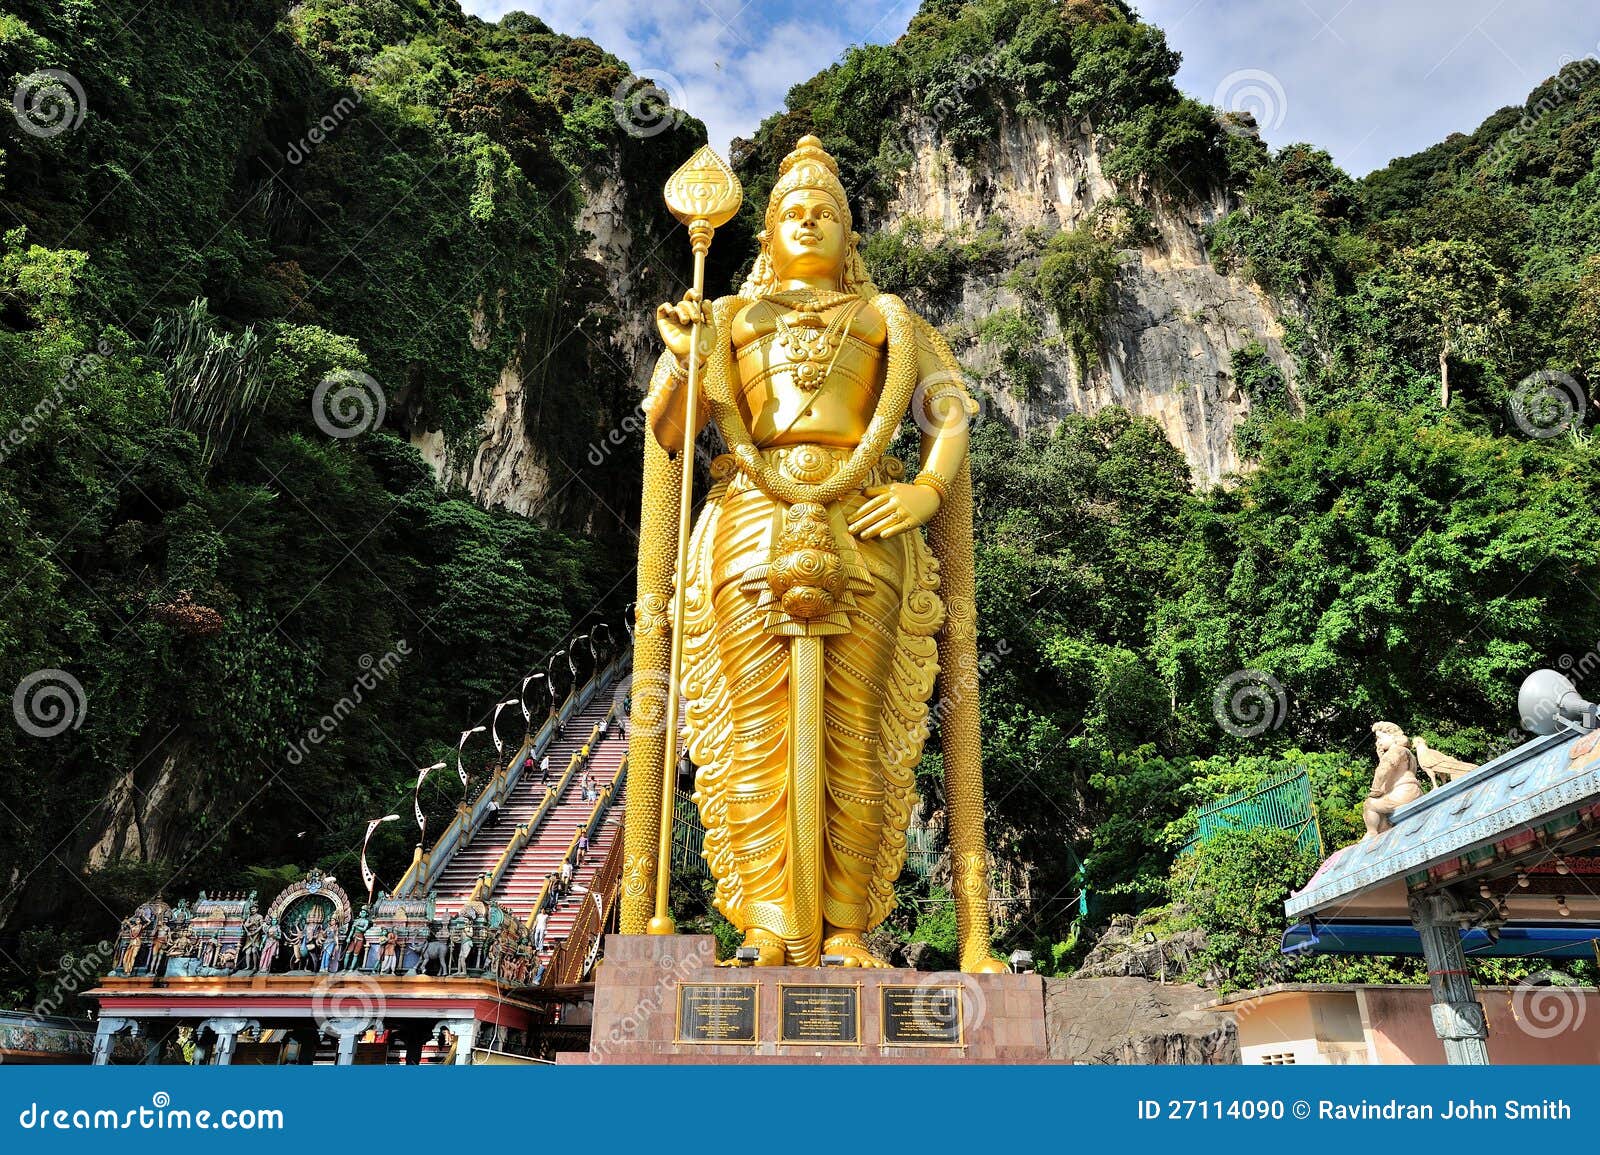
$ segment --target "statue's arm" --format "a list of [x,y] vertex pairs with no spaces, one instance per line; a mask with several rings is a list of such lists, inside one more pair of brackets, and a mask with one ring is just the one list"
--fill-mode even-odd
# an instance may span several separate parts
[[937,332],[925,325],[919,327],[919,386],[912,403],[918,410],[913,415],[922,433],[919,474],[931,474],[947,485],[951,483],[967,457],[970,442],[968,396],[958,363]]
[[970,405],[960,368],[941,336],[923,321],[916,321],[919,384],[912,397],[910,414],[922,432],[918,474],[911,483],[895,483],[866,489],[869,500],[861,506],[849,527],[852,533],[864,538],[892,537],[927,524],[939,513],[968,454]]
[[668,452],[675,455],[705,426],[709,415],[702,396],[697,403],[695,427],[692,431],[686,429],[688,366],[693,323],[700,321],[698,356],[702,359],[715,347],[717,331],[712,319],[712,305],[701,301],[692,288],[678,304],[664,303],[657,308],[657,328],[667,348],[658,362],[644,407],[653,435]]

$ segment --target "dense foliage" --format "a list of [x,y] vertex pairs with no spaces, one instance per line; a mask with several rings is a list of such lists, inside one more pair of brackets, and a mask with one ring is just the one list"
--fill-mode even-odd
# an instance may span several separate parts
[[1574,421],[1582,430],[1600,359],[1600,173],[1595,162],[1600,136],[1600,61],[1590,56],[1570,64],[1531,93],[1524,107],[1503,109],[1478,127],[1354,182],[1326,154],[1308,145],[1293,145],[1255,163],[1242,188],[1242,205],[1216,225],[1211,242],[1215,261],[1243,269],[1272,291],[1304,301],[1304,312],[1290,333],[1300,366],[1300,393],[1312,410],[1329,410],[1367,399],[1395,408],[1448,405],[1476,427],[1505,432],[1559,433]]
[[[454,742],[589,614],[619,615],[628,560],[621,526],[593,541],[558,528],[601,525],[609,515],[575,491],[530,521],[443,491],[405,434],[439,430],[449,451],[470,458],[491,391],[508,365],[542,403],[529,404],[529,438],[546,452],[554,490],[583,468],[587,486],[627,508],[634,453],[593,468],[580,451],[635,402],[604,346],[610,325],[577,222],[584,178],[623,166],[643,184],[658,183],[704,136],[692,120],[647,140],[622,132],[610,98],[629,70],[590,42],[563,38],[524,14],[487,26],[447,0],[23,3],[0,16],[0,69],[10,90],[44,68],[68,72],[81,86],[88,113],[70,131],[34,133],[7,112],[0,180],[5,235],[0,250],[0,680],[10,690],[36,671],[62,670],[83,687],[69,725],[51,737],[0,727],[1,872],[10,880],[0,901],[0,988],[20,1000],[55,969],[62,949],[102,938],[137,901],[209,887],[276,887],[314,862],[351,880],[366,818],[408,808],[415,767],[449,756],[424,798],[435,831],[453,809]],[[410,821],[383,827],[372,848],[380,879],[391,884],[410,857]],[[366,403],[361,436],[343,437],[336,400],[313,400],[329,384]],[[466,751],[475,773],[492,752],[483,734]],[[95,843],[107,826],[131,831],[126,841]]]

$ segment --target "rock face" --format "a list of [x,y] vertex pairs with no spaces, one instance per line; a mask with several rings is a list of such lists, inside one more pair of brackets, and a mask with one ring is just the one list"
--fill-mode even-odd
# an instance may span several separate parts
[[1200,1010],[1200,1005],[1212,998],[1214,993],[1186,984],[1159,984],[1135,978],[1072,979],[1045,979],[1046,1030],[1050,1059],[1099,1064],[1228,1065],[1239,1063],[1237,1032],[1231,1016]]
[[[661,192],[630,183],[620,171],[586,170],[577,225],[589,240],[580,257],[568,265],[566,281],[578,291],[563,293],[556,330],[548,335],[528,335],[522,343],[525,351],[502,370],[482,422],[475,450],[467,455],[451,454],[438,431],[413,430],[411,439],[446,487],[462,489],[483,507],[499,507],[547,522],[562,521],[582,527],[581,506],[594,503],[591,494],[569,482],[586,467],[584,452],[557,453],[541,429],[545,422],[579,423],[593,444],[608,447],[607,433],[628,425],[624,418],[643,395],[660,346],[652,322],[656,304],[682,295],[669,262],[674,255],[686,261],[687,244],[669,250],[658,230],[663,213],[654,211]],[[571,372],[576,361],[588,375],[590,391],[602,399],[593,412],[545,412],[542,386],[553,373]],[[636,445],[627,460],[637,461]]]
[[1141,929],[1130,916],[1115,916],[1075,973],[1081,978],[1113,978],[1128,977],[1162,981],[1167,977],[1186,974],[1191,958],[1204,943],[1204,934],[1198,930],[1181,931],[1158,938],[1151,942],[1144,941]]
[[[1233,208],[1219,191],[1197,205],[1155,204],[1147,243],[1124,254],[1112,309],[1101,332],[1097,361],[1083,374],[1065,349],[1047,354],[1043,384],[1022,401],[1002,387],[987,387],[990,404],[1018,430],[1048,424],[1073,411],[1089,413],[1112,404],[1155,419],[1185,456],[1197,483],[1212,484],[1240,467],[1231,434],[1250,406],[1229,376],[1231,353],[1257,339],[1291,382],[1294,362],[1284,348],[1280,308],[1251,282],[1215,271],[1207,259],[1202,230]],[[957,161],[940,143],[936,125],[922,125],[909,131],[914,161],[900,179],[882,219],[864,223],[866,228],[929,224],[953,236],[1001,222],[1008,236],[1041,236],[1085,226],[1096,207],[1119,194],[1102,169],[1100,149],[1089,125],[1006,118],[993,140],[980,146],[970,162]],[[927,304],[931,318],[955,338],[964,365],[993,381],[993,353],[974,335],[985,316],[1026,304],[1006,282],[1010,268],[965,275],[951,305]],[[1039,312],[1049,346],[1060,332],[1048,309]]]
[[[1207,259],[1202,230],[1233,207],[1219,191],[1197,204],[1178,205],[1144,196],[1152,217],[1142,245],[1123,251],[1110,312],[1101,328],[1095,361],[1083,372],[1064,345],[1055,316],[1006,282],[1028,256],[1020,237],[1037,247],[1056,232],[1086,227],[1097,207],[1119,196],[1102,169],[1100,147],[1088,125],[1012,118],[965,163],[941,144],[936,124],[913,126],[906,137],[912,156],[883,212],[859,221],[861,232],[912,227],[954,239],[997,227],[1020,243],[1010,257],[966,270],[948,293],[911,303],[944,329],[986,396],[990,412],[1019,431],[1050,425],[1064,415],[1115,405],[1156,420],[1186,457],[1197,485],[1213,484],[1240,468],[1232,433],[1250,405],[1230,377],[1231,354],[1250,341],[1259,341],[1292,382],[1294,362],[1283,346],[1280,307],[1251,282],[1215,270]],[[641,396],[658,349],[651,318],[655,304],[680,294],[654,208],[658,189],[640,187],[620,170],[587,175],[579,225],[591,238],[573,277],[596,289],[601,300],[588,306],[605,320],[547,341],[589,341],[590,372],[605,379],[620,403],[595,417],[600,438]],[[537,383],[550,349],[544,340],[527,342],[531,352],[505,368],[494,390],[474,452],[449,455],[439,434],[422,430],[411,438],[447,486],[463,488],[475,501],[552,521],[551,499],[571,478],[542,435]],[[993,344],[978,335],[985,317],[1029,307],[1042,328],[1042,379],[1022,397],[1007,386]]]

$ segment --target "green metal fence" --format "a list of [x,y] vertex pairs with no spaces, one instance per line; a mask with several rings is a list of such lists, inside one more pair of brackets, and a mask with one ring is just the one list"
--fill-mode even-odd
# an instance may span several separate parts
[[1304,769],[1286,772],[1251,790],[1230,795],[1195,811],[1196,832],[1183,849],[1192,849],[1223,830],[1271,826],[1296,832],[1298,846],[1315,850],[1320,858],[1324,851],[1309,778]]
[[676,790],[675,795],[672,854],[672,867],[675,875],[710,877],[710,871],[702,855],[705,833],[698,809],[688,791]]

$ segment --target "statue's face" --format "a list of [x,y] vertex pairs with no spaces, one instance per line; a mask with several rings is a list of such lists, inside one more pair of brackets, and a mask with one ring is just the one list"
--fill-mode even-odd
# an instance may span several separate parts
[[788,194],[780,203],[774,235],[768,239],[775,274],[781,279],[827,277],[837,279],[843,267],[847,237],[845,223],[836,201],[822,191],[799,189]]

